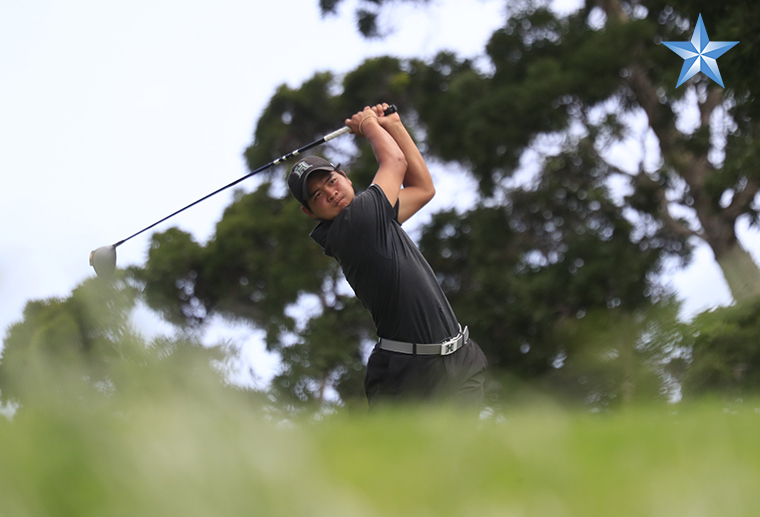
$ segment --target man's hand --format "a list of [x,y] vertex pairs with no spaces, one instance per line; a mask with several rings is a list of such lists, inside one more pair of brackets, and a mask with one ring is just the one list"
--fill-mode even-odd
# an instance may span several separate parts
[[[365,107],[363,110],[356,113],[350,119],[346,119],[345,124],[350,128],[350,132],[359,136],[366,136],[364,130],[365,132],[367,124],[373,124],[378,120],[378,116],[373,108]],[[373,122],[369,119],[375,119],[375,122]]]
[[401,124],[401,120],[398,112],[391,113],[390,115],[385,116],[385,110],[389,109],[389,104],[385,103],[381,103],[383,104],[378,104],[371,108],[374,112],[378,118],[378,122],[384,129],[389,130],[390,126],[394,124]]

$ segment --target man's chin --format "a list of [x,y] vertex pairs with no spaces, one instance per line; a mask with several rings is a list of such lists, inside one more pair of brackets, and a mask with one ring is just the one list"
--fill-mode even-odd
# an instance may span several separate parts
[[346,200],[345,198],[335,204],[333,210],[329,213],[320,214],[319,219],[325,221],[331,221],[337,217],[343,209],[350,205],[352,200]]

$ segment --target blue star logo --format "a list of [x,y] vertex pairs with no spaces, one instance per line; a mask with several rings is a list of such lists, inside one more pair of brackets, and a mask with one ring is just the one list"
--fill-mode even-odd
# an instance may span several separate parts
[[722,87],[724,86],[717,64],[717,59],[739,42],[710,42],[702,18],[700,13],[694,33],[690,42],[664,42],[662,43],[685,60],[676,87],[678,87],[697,73],[702,72]]

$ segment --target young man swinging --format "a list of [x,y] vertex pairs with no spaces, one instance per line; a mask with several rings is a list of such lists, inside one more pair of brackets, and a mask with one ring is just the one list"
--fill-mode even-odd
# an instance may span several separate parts
[[306,157],[292,167],[288,180],[290,191],[301,204],[303,212],[319,222],[311,235],[327,255],[336,258],[357,297],[372,315],[379,340],[368,361],[365,379],[365,389],[370,407],[387,400],[421,401],[451,400],[469,405],[479,405],[483,398],[484,372],[487,362],[479,346],[469,338],[469,329],[459,323],[430,266],[400,225],[424,206],[435,194],[432,178],[422,156],[397,113],[384,116],[387,104],[364,108],[345,121],[352,133],[369,139],[379,167],[372,184],[366,191],[355,194],[350,178],[327,161],[315,156]]

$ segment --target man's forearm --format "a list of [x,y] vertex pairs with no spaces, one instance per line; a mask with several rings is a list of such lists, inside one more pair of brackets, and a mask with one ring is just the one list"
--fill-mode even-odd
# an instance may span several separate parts
[[416,144],[413,140],[411,136],[401,122],[397,122],[388,126],[386,129],[396,142],[403,153],[407,161],[407,169],[404,177],[403,184],[405,188],[415,187],[434,192],[434,186],[432,177],[422,156]]
[[[380,124],[377,117],[367,108],[362,112],[356,114],[349,122],[358,133],[364,135],[369,141],[379,165],[379,168],[373,180],[384,192],[390,204],[394,206],[399,198],[404,176],[407,168],[407,162],[403,153],[396,141]],[[368,112],[373,116],[368,116]],[[357,124],[357,119],[361,121]]]
[[415,214],[435,196],[435,190],[432,177],[422,156],[417,146],[399,119],[386,124],[384,128],[397,144],[407,162],[407,167],[402,182],[403,188],[399,194],[400,203],[398,217],[399,222],[403,223]]

